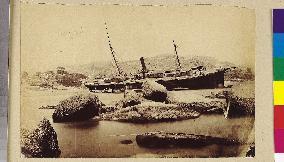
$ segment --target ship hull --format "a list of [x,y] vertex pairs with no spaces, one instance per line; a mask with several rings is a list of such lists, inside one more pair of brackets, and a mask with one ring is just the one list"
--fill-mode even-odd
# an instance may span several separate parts
[[175,89],[178,88],[197,89],[207,89],[220,88],[224,87],[224,71],[217,71],[219,72],[211,73],[210,73],[206,75],[195,77],[185,78],[187,77],[182,78],[168,79],[160,79],[156,81],[158,83],[164,86],[169,90]]
[[[156,82],[166,87],[168,89],[166,90],[171,90],[179,88],[190,89],[206,89],[223,88],[224,86],[224,71],[217,71],[217,72],[200,75],[196,77],[185,77],[165,78],[161,78],[156,80]],[[101,84],[85,85],[90,91],[97,92],[113,92],[118,90],[121,91],[125,90],[124,86],[127,89],[141,89],[142,87],[143,80],[141,80],[137,82],[123,83],[119,83]]]

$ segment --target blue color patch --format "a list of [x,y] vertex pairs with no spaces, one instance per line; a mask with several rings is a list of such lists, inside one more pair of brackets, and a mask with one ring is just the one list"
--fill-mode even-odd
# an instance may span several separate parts
[[284,33],[274,33],[273,36],[273,56],[277,58],[284,58]]

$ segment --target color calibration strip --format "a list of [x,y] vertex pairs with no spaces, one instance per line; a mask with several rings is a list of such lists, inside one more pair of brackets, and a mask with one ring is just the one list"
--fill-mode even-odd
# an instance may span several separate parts
[[274,9],[273,12],[273,77],[274,83],[273,81],[274,95],[274,135],[275,149],[275,153],[284,153],[284,9]]

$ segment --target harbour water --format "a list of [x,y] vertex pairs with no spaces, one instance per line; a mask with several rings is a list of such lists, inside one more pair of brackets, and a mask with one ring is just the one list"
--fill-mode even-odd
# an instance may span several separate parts
[[[156,123],[142,124],[127,123],[114,121],[99,121],[95,119],[83,122],[69,123],[53,123],[51,117],[54,110],[42,109],[37,108],[48,105],[55,105],[62,100],[77,93],[87,92],[87,90],[69,89],[71,90],[29,90],[22,94],[21,103],[21,128],[25,128],[32,129],[44,117],[50,120],[58,136],[59,146],[62,152],[61,157],[119,157],[210,157],[227,157],[244,156],[249,147],[254,141],[254,117],[245,117],[230,119],[225,119],[222,114],[202,115],[199,118],[180,121]],[[136,134],[143,133],[153,131],[178,132],[224,137],[239,140],[243,144],[234,146],[213,145],[196,148],[161,148],[159,149],[143,148],[137,145],[135,141]],[[100,100],[106,104],[111,104],[123,97],[123,94],[102,93],[98,93]],[[211,90],[206,90],[192,91],[186,90],[184,91],[171,91],[176,95],[189,96],[193,93],[209,93]],[[122,140],[130,140],[134,143],[128,144],[121,144]]]

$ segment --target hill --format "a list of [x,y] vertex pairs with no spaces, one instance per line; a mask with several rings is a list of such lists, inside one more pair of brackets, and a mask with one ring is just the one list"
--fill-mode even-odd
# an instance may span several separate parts
[[[247,67],[243,66],[238,66],[232,63],[228,62],[223,62],[219,61],[212,57],[198,56],[194,56],[190,57],[180,57],[181,66],[183,70],[187,70],[193,67],[199,66],[203,66],[207,69],[220,68],[232,68],[225,75],[225,80],[230,80],[239,79],[250,80],[254,79],[254,75],[251,69]],[[82,73],[86,75],[91,79],[98,77],[112,77],[118,74],[117,70],[111,59],[110,62],[100,63],[95,63],[84,65],[69,67],[70,71],[73,71],[77,73]],[[146,66],[148,70],[159,71],[174,70],[177,66],[175,55],[160,55],[153,57],[148,57],[144,58]],[[132,61],[127,61],[119,62],[119,64],[125,74],[129,76],[140,73],[142,68],[141,65],[140,60],[134,60]]]
[[[84,81],[92,81],[97,77],[103,78],[105,77],[110,78],[118,75],[117,70],[113,64],[110,59],[110,62],[97,62],[89,64],[84,65],[80,65],[69,67],[58,67],[56,71],[38,72],[34,74],[29,74],[26,72],[22,72],[22,83],[26,85],[41,87],[47,87],[56,88],[60,85],[66,87],[80,87]],[[254,80],[254,72],[250,68],[242,66],[237,66],[232,63],[228,62],[221,62],[211,57],[197,56],[192,57],[180,57],[181,66],[183,70],[188,70],[193,67],[200,66],[204,66],[208,70],[215,68],[231,68],[225,74],[225,80],[231,80],[229,81],[240,80]],[[168,70],[175,70],[177,66],[175,55],[161,55],[159,56],[144,58],[147,69],[149,70],[162,72]],[[140,60],[134,60],[132,61],[128,61],[120,62],[120,66],[125,74],[128,76],[132,76],[141,72],[142,66],[141,68]]]

